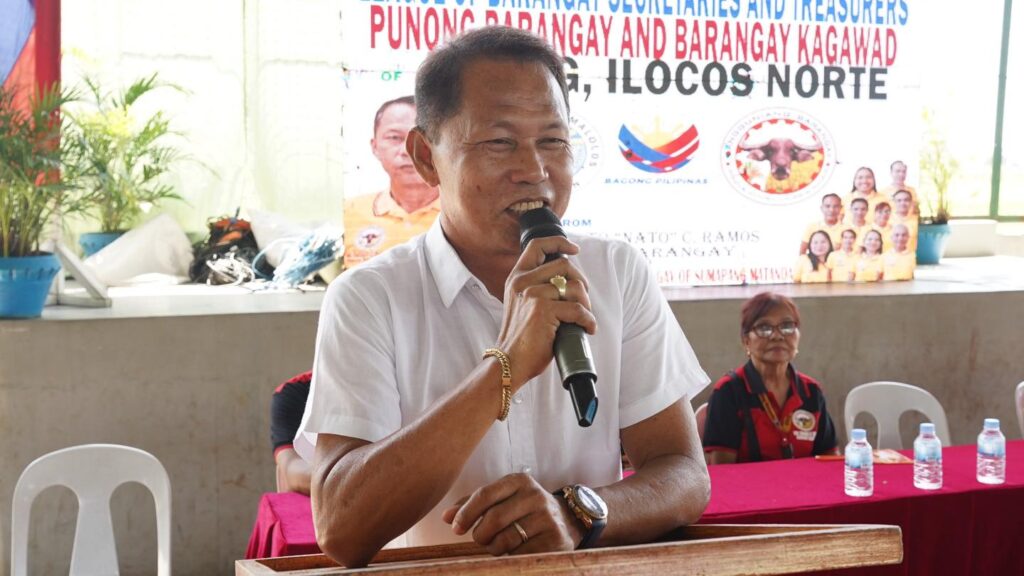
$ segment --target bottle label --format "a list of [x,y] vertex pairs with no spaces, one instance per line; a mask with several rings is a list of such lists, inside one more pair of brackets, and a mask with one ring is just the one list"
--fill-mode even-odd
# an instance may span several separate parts
[[914,451],[915,460],[929,462],[941,462],[942,458],[941,451],[941,446],[930,444],[923,445],[916,445]]
[[983,456],[990,457],[1001,457],[1005,456],[1005,443],[994,441],[979,441],[978,446],[978,453]]
[[852,449],[848,449],[845,456],[846,465],[851,468],[858,469],[872,466],[872,455],[871,451],[864,451]]

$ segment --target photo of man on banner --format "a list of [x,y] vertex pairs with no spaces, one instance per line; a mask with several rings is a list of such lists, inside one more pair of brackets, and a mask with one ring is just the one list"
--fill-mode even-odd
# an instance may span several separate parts
[[438,189],[425,183],[416,171],[405,147],[406,135],[414,127],[416,110],[412,95],[393,99],[383,103],[375,114],[373,137],[370,142],[372,153],[388,176],[389,188],[367,194],[360,191],[345,201],[344,209],[345,243],[344,268],[351,268],[396,245],[403,243],[427,230],[436,218],[440,210]]

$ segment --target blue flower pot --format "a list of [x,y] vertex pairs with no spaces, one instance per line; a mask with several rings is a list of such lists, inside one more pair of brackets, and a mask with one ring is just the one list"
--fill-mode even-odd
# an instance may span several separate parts
[[124,232],[88,232],[80,235],[79,239],[79,243],[83,251],[83,256],[88,257],[97,252],[124,234]]
[[938,264],[944,254],[951,232],[949,224],[921,224],[918,230],[918,242],[916,252],[916,258],[917,264]]
[[60,268],[59,259],[51,253],[37,256],[0,258],[0,317],[11,318],[35,318],[41,315],[49,289]]

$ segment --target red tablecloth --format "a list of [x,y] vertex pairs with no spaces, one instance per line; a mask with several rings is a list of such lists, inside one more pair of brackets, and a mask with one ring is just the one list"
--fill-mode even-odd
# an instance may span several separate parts
[[[859,571],[845,571],[841,574],[969,574],[1024,575],[1024,440],[1008,442],[1007,482],[1000,486],[984,486],[975,480],[975,446],[958,446],[944,449],[944,486],[939,491],[924,491],[913,488],[911,465],[875,465],[875,494],[868,498],[850,498],[843,493],[843,462],[806,459],[710,467],[712,497],[701,523],[892,524],[902,526],[905,558],[903,565]],[[246,558],[317,553],[308,497],[295,494],[264,494]]]
[[266,493],[261,498],[256,521],[246,553],[246,559],[263,558],[320,553],[313,526],[310,497],[297,493]]

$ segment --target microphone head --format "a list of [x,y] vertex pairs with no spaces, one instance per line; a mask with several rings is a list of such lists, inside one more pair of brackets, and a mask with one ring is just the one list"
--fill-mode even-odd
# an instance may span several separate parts
[[521,249],[524,249],[531,239],[542,237],[559,236],[565,237],[566,235],[560,224],[558,217],[548,207],[541,207],[524,212],[520,217],[519,221],[521,232]]

